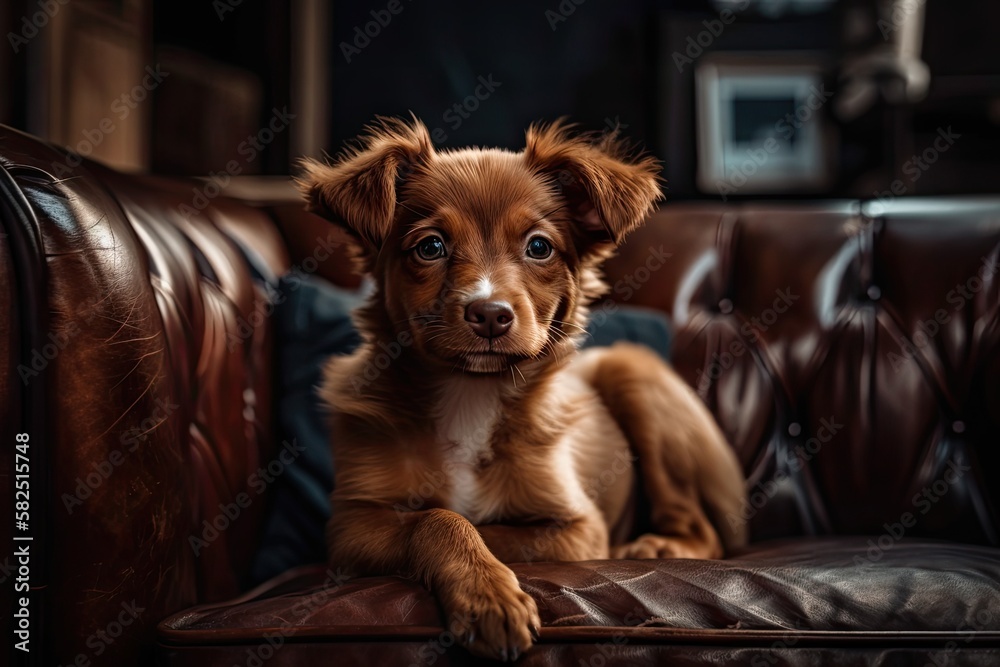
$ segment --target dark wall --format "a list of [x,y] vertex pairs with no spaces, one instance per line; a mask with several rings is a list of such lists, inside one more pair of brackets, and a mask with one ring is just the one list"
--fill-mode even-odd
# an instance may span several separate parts
[[[236,132],[222,110],[213,104],[210,80],[207,89],[198,87],[183,72],[175,71],[160,89],[154,113],[153,155],[152,170],[159,173],[207,173],[218,170],[231,158],[243,158],[228,148],[216,156],[208,146],[214,135],[232,130],[237,138],[266,125],[275,108],[280,109],[290,104],[290,43],[292,39],[288,2],[276,0],[218,0],[153,0],[153,49],[158,61],[171,63],[166,51],[189,52],[196,75],[198,65],[222,64],[256,79],[260,93],[259,107],[243,132]],[[278,133],[244,173],[287,173],[289,168],[288,133]],[[238,146],[238,139],[226,140],[222,144],[230,148]]]
[[[664,161],[668,192],[673,197],[699,196],[695,186],[694,64],[678,69],[671,54],[686,49],[687,38],[705,30],[704,21],[718,19],[719,13],[707,0],[660,2],[645,0],[588,0],[576,6],[571,0],[536,2],[518,0],[501,4],[449,1],[424,4],[401,0],[402,10],[383,27],[375,22],[371,8],[360,3],[338,2],[334,11],[331,48],[333,104],[330,131],[332,149],[357,135],[376,114],[404,115],[411,111],[438,132],[439,146],[487,145],[521,147],[524,129],[533,121],[567,116],[592,131],[619,124],[625,135]],[[833,50],[837,42],[836,22],[824,15],[788,16],[776,22],[750,10],[731,23],[704,53],[719,48],[744,51],[785,50]],[[486,100],[469,99],[482,78],[491,76],[501,84]],[[466,100],[477,109],[464,118],[453,106]]]
[[[372,11],[389,18],[383,3],[335,2],[333,11],[330,48],[332,104],[329,151],[355,136],[377,115],[404,115],[412,111],[434,131],[438,145],[446,147],[483,144],[518,148],[528,123],[565,115],[594,131],[620,122],[625,134],[663,159],[669,197],[716,197],[716,192],[699,192],[695,182],[697,166],[694,73],[697,62],[680,70],[670,56],[720,14],[708,1],[601,0],[486,3],[448,1],[428,3],[400,0],[401,11],[381,26]],[[907,182],[908,195],[995,191],[1000,177],[1000,42],[991,35],[1000,18],[1000,4],[985,0],[964,2],[960,12],[948,3],[927,2],[924,58],[932,70],[932,86],[925,100],[900,108],[878,102],[862,116],[846,120],[835,116],[832,103],[818,113],[835,138],[830,185],[807,196],[871,196],[899,178],[902,167],[943,127],[959,125],[966,134],[921,181]],[[847,6],[866,6],[871,14],[864,19],[872,48],[887,46],[876,25],[875,0],[849,0],[817,13],[779,12],[757,4],[738,16],[704,51],[816,53],[826,67],[826,80],[836,96],[841,67],[859,51],[846,37]],[[479,82],[490,78],[500,84],[490,93]],[[478,86],[485,99],[471,98]]]
[[[402,10],[364,46],[368,35],[358,36],[374,20],[366,3],[337,2],[333,14],[331,57],[333,65],[331,135],[334,148],[355,135],[377,114],[402,115],[412,111],[428,125],[440,146],[479,144],[520,147],[528,123],[567,115],[590,129],[600,129],[618,120],[631,137],[652,142],[650,120],[654,96],[650,86],[652,59],[651,4],[642,0],[590,1],[578,6],[567,0],[561,6],[574,10],[566,15],[559,13],[560,3],[517,0],[501,3],[475,3],[452,0],[431,3],[401,0]],[[481,82],[493,80],[497,85],[488,87]]]
[[[1000,4],[992,0],[968,0],[960,5],[928,0],[923,56],[932,74],[926,98],[903,106],[879,102],[857,117],[839,118],[833,113],[844,64],[866,49],[887,46],[876,26],[878,0],[841,0],[817,13],[787,11],[791,0],[756,0],[684,68],[674,58],[720,14],[709,0],[512,0],[502,3],[412,0],[330,1],[327,46],[329,114],[327,151],[335,153],[378,115],[405,116],[411,112],[425,121],[440,148],[480,145],[520,148],[529,123],[566,116],[587,129],[600,131],[617,124],[627,136],[663,160],[669,198],[718,197],[718,192],[700,192],[695,182],[698,165],[694,71],[711,52],[771,51],[794,58],[805,51],[820,55],[834,100],[817,114],[837,143],[829,161],[835,174],[824,189],[796,195],[869,197],[903,178],[906,195],[995,192],[1000,179],[1000,43],[993,34],[1000,23]],[[291,104],[292,54],[300,36],[294,34],[287,0],[149,0],[152,18],[150,54],[179,68],[153,95],[150,139],[153,172],[203,174],[218,170],[235,156],[244,138],[267,124],[274,110]],[[0,100],[0,120],[25,129],[29,121],[28,92],[45,86],[30,70],[26,57],[0,56],[0,83],[10,94]],[[242,173],[288,174],[294,163],[289,132],[283,132],[240,168]],[[906,178],[906,164],[949,126],[962,136],[919,180]],[[19,0],[0,9],[0,25],[13,27],[34,4]],[[860,23],[868,43],[859,45],[846,36]],[[748,188],[734,196],[777,196],[752,194]],[[790,187],[776,195],[795,194]]]

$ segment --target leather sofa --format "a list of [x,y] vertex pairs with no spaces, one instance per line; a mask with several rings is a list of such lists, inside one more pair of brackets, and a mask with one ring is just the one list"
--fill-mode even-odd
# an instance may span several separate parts
[[[519,661],[524,665],[743,664],[1000,664],[1000,445],[1000,197],[861,201],[666,204],[607,267],[612,290],[596,314],[625,303],[662,310],[674,320],[673,363],[709,405],[742,461],[749,480],[749,503],[733,521],[749,521],[753,542],[729,559],[516,564],[520,584],[538,601],[544,623],[539,644]],[[44,665],[477,664],[444,629],[434,599],[419,583],[396,577],[349,579],[321,564],[294,569],[251,591],[241,589],[267,507],[266,497],[243,503],[251,475],[278,452],[273,384],[274,338],[266,283],[296,266],[352,286],[339,238],[288,198],[250,202],[219,196],[217,184],[116,173],[8,128],[0,128],[0,353],[6,368],[0,376],[0,498],[14,511],[17,433],[30,434],[30,525],[23,531],[4,510],[0,596],[11,663]],[[207,521],[238,502],[240,510],[198,555],[188,542]],[[29,595],[30,654],[16,649],[20,598]],[[27,577],[16,550],[30,544]],[[30,595],[12,585],[22,578],[30,584]]]

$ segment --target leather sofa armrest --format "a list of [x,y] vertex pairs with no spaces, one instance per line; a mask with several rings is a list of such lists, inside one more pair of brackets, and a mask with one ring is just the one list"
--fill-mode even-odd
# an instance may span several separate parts
[[[0,303],[9,317],[0,331],[0,346],[14,371],[0,385],[5,420],[16,432],[31,431],[33,465],[31,519],[34,538],[31,582],[32,646],[45,664],[77,664],[81,657],[116,664],[149,664],[156,623],[164,616],[196,603],[228,598],[238,592],[258,538],[258,518],[265,505],[255,474],[273,455],[276,446],[271,419],[271,331],[267,288],[256,280],[244,256],[249,249],[275,275],[288,268],[282,240],[265,212],[220,199],[190,214],[191,186],[118,174],[0,126],[0,164],[10,190],[4,192],[3,230],[37,241],[12,262],[10,242],[0,238]],[[13,498],[10,475],[1,474],[4,498]],[[26,269],[26,259],[41,268],[34,276]],[[9,473],[5,456],[0,473]]]

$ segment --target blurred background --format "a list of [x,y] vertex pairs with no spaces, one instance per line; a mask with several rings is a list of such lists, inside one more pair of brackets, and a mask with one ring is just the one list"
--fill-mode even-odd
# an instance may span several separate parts
[[1000,181],[1000,4],[992,0],[681,0],[510,0],[501,4],[411,0],[332,1],[314,0],[20,0],[2,4],[0,27],[8,43],[0,52],[0,121],[122,169],[215,177],[290,174],[297,156],[335,152],[377,115],[417,114],[428,125],[438,148],[493,144],[518,150],[529,122],[566,116],[597,133],[616,127],[663,160],[669,198],[864,197],[995,192]]

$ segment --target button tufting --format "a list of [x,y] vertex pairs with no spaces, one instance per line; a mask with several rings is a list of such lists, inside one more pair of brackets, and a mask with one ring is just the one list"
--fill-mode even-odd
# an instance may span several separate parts
[[867,295],[870,299],[874,301],[880,299],[881,295],[881,291],[879,287],[875,285],[870,285],[867,290]]
[[787,428],[788,434],[793,437],[797,437],[801,432],[801,427],[799,423],[795,422],[791,422]]
[[962,434],[965,430],[965,426],[964,422],[960,420],[955,420],[952,425],[952,431],[957,434]]
[[731,300],[727,298],[721,299],[718,305],[719,311],[723,314],[730,314],[733,310],[733,304]]

